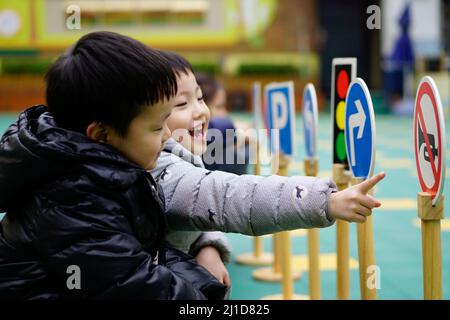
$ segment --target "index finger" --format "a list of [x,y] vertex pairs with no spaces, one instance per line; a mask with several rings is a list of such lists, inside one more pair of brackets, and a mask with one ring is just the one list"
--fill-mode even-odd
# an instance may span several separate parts
[[364,181],[358,185],[363,193],[366,193],[371,189],[386,176],[385,172],[382,172]]

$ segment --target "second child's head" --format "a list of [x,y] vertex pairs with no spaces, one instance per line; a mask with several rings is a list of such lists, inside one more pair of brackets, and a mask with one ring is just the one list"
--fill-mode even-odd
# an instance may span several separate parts
[[48,107],[60,127],[82,133],[94,140],[111,145],[126,157],[144,169],[150,169],[154,167],[165,142],[170,136],[167,120],[171,112],[174,97],[177,92],[177,76],[167,59],[159,51],[151,49],[138,41],[126,36],[111,32],[94,32],[84,36],[52,65],[46,75],[47,88],[46,93]]
[[184,147],[194,154],[199,155],[203,154],[206,149],[206,133],[210,117],[210,111],[204,100],[202,91],[196,80],[193,72],[192,67],[188,61],[182,57],[172,52],[164,51],[160,51],[169,61],[170,65],[177,75],[177,84],[178,90],[172,104],[173,108],[172,113],[168,120],[168,124],[169,128],[172,132],[172,136]]

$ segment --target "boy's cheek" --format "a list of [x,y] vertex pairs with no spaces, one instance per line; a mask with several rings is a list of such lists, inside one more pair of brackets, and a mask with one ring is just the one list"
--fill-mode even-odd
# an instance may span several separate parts
[[148,165],[146,165],[144,169],[147,170],[151,170],[155,169],[156,165],[157,165],[157,161],[159,157],[160,153],[159,153],[155,156],[155,160],[154,158]]

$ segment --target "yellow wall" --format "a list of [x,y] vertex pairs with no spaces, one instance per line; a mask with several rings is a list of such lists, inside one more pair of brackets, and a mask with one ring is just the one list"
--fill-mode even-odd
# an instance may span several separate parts
[[[223,2],[224,10],[220,10],[217,18],[224,22],[219,27],[213,30],[206,28],[198,28],[194,31],[184,27],[152,30],[151,25],[145,30],[131,27],[115,26],[107,29],[129,35],[145,43],[158,47],[194,48],[201,47],[232,46],[248,34],[242,21],[240,14],[242,2],[235,0],[218,0]],[[20,18],[20,29],[15,35],[7,37],[0,33],[0,49],[29,49],[56,50],[64,48],[72,44],[84,34],[96,30],[91,27],[81,25],[81,30],[70,30],[64,27],[60,28],[61,32],[49,31],[47,25],[50,18],[49,13],[48,0],[2,0],[0,4],[0,15],[6,10],[12,11]],[[250,29],[262,31],[268,25],[276,8],[276,0],[252,0],[256,7],[263,5],[268,9],[269,14],[265,21],[256,21],[257,26]],[[72,3],[76,5],[77,1],[60,1],[64,3],[61,7],[61,15],[65,15],[64,8]],[[56,12],[51,12],[54,18]],[[81,6],[81,13],[83,16],[83,10]]]

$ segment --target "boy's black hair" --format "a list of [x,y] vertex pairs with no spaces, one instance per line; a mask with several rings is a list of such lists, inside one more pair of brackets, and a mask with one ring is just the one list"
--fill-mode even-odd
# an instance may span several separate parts
[[170,65],[168,60],[160,51],[150,48],[138,41],[126,36],[111,32],[93,32],[82,37],[74,46],[70,48],[51,65],[45,77],[47,84],[46,96],[49,109],[53,114],[58,126],[83,133],[91,122],[100,122],[113,127],[121,136],[126,136],[129,124],[144,108],[174,96],[177,90],[176,73]]
[[182,73],[186,74],[186,76],[189,72],[194,73],[193,68],[189,61],[180,55],[174,52],[162,50],[158,50],[169,62],[169,64],[172,69],[178,76]]

